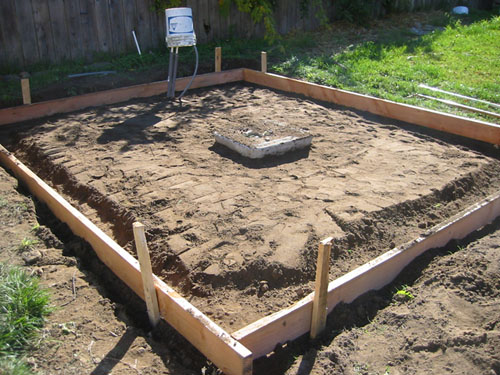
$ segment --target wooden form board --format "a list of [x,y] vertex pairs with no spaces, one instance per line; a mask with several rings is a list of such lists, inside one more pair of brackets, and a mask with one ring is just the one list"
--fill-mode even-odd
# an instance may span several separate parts
[[[252,359],[270,353],[277,344],[292,340],[310,330],[313,295],[308,296],[291,307],[259,320],[235,332],[232,336],[236,341],[159,279],[154,276],[161,316],[218,366],[228,374],[250,373]],[[193,83],[194,88],[239,81],[244,81],[288,92],[301,94],[316,99],[362,110],[387,117],[495,144],[500,144],[500,126],[388,101],[350,92],[247,69],[239,69],[220,73],[212,73],[198,76]],[[328,289],[328,308],[330,312],[338,302],[351,302],[358,296],[371,289],[381,288],[392,280],[414,258],[430,248],[443,245],[452,238],[461,238],[500,214],[499,194],[472,207],[456,219],[452,219],[433,229],[425,236],[390,251],[346,275],[330,283]],[[166,82],[162,81],[29,105],[0,110],[0,125],[77,110],[92,106],[115,103],[133,98],[157,95],[166,92]],[[125,271],[119,270],[115,273],[143,298],[138,262],[111,240],[98,237],[96,241],[112,251],[113,255],[105,251],[98,256],[107,264],[115,262],[128,264]],[[21,168],[19,163],[5,151],[0,151],[0,160],[10,168]],[[176,90],[182,90],[187,83],[188,78],[177,79]],[[75,217],[68,221],[80,223],[79,212],[75,210]],[[54,213],[62,211],[56,198]],[[227,344],[220,349],[220,340]],[[27,181],[36,177],[28,174]]]
[[390,118],[470,138],[494,144],[500,144],[500,125],[443,113],[410,105],[403,104],[342,90],[272,74],[260,72],[248,69],[243,70],[244,81],[292,93],[301,94],[311,98],[357,109]]
[[[54,114],[71,112],[89,107],[118,103],[134,98],[148,97],[165,93],[167,88],[167,81],[159,81],[151,83],[132,86],[86,94],[72,97],[41,102],[28,105],[0,109],[0,125],[12,123],[49,116]],[[243,79],[242,69],[236,69],[222,72],[205,74],[197,76],[192,83],[191,88],[198,88],[239,81]],[[176,90],[180,91],[184,89],[191,78],[189,77],[176,79]]]
[[[429,249],[445,246],[450,240],[463,238],[473,231],[489,223],[500,215],[500,190],[496,194],[472,206],[428,231],[417,239],[395,248],[378,257],[343,276],[329,283],[327,305],[329,313],[340,302],[349,303],[361,295],[371,290],[378,290],[389,283],[414,259]],[[313,292],[306,297],[290,307],[263,318],[233,333],[233,337],[254,353],[254,359],[263,356],[274,350],[275,346],[294,339],[308,332],[311,326],[311,319],[313,300]]]
[[[68,225],[73,233],[83,238],[91,245],[101,261],[140,297],[144,299],[143,284],[138,261],[110,238],[56,192],[0,145],[0,162],[14,173],[29,189],[37,198],[48,206],[57,218]],[[223,330],[160,279],[154,276],[154,281],[157,294],[160,313],[162,317],[226,374],[231,375],[248,375],[252,373],[252,353]]]

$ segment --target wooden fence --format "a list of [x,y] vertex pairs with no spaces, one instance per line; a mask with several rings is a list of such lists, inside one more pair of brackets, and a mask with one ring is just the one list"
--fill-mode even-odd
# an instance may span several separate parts
[[[139,43],[143,51],[164,45],[165,27],[164,14],[153,10],[153,0],[0,0],[0,66],[5,65],[27,66],[39,62],[54,62],[79,59],[90,60],[95,52],[101,52],[117,54],[135,49],[132,30],[136,32]],[[219,11],[218,0],[185,0],[183,5],[193,8],[196,35],[200,43],[223,39],[233,36],[245,38],[264,35],[264,28],[262,24],[255,25],[248,14],[240,13],[233,4],[227,16],[222,16]],[[300,8],[300,0],[278,0],[275,12],[278,32],[283,34],[295,30],[309,30],[317,28],[319,24],[315,10],[311,9],[304,15]],[[397,8],[411,10],[434,6],[444,0],[393,0]],[[329,18],[335,18],[335,1],[323,0]],[[373,0],[379,5],[376,12],[380,12],[382,0]],[[484,0],[473,0],[468,3],[480,2]],[[449,4],[455,1],[446,0]]]

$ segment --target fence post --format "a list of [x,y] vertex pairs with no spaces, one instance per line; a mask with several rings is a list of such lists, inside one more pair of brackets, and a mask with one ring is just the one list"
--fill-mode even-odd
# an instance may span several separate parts
[[216,47],[215,50],[215,72],[221,72],[221,47]]
[[310,337],[315,340],[319,333],[323,331],[326,325],[327,309],[327,293],[329,277],[329,271],[330,255],[332,246],[331,242],[333,237],[330,237],[320,242],[318,253],[315,287],[315,290],[313,304]]
[[157,325],[160,319],[157,297],[152,274],[152,270],[150,258],[144,231],[144,225],[139,222],[134,222],[133,227],[134,237],[136,245],[137,253],[139,260],[146,304],[150,322],[153,327]]

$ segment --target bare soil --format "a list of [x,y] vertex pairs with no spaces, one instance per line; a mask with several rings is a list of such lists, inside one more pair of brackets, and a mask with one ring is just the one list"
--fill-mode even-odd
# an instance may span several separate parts
[[[131,226],[136,219],[146,224],[154,271],[224,328],[233,331],[267,314],[287,306],[311,292],[318,242],[329,235],[336,238],[330,278],[338,277],[395,246],[415,237],[424,230],[499,189],[500,167],[498,149],[343,108],[248,85],[229,85],[194,91],[184,99],[182,107],[160,97],[97,108],[4,128],[2,142],[99,226],[134,254]],[[417,302],[428,293],[418,280],[435,271],[422,266],[414,284],[405,280],[417,297],[409,301],[392,301],[392,291],[380,294],[356,315],[348,306],[322,342],[312,345],[299,343],[275,355],[277,367],[264,359],[257,364],[256,373],[274,372],[325,373],[384,373],[381,363],[405,374],[407,363],[414,364],[417,359],[406,355],[407,347],[396,348],[396,340],[390,336],[385,340],[393,346],[367,346],[363,356],[355,349],[369,340],[357,332],[359,326],[369,331],[377,318],[394,335],[403,329],[391,320],[382,321],[387,309],[408,309],[408,315],[421,314],[422,326],[416,325],[410,336],[423,337],[441,310],[441,304],[423,306]],[[258,161],[248,160],[214,143],[213,134],[230,126],[267,121],[286,123],[290,128],[306,130],[313,135],[312,149]],[[489,293],[471,290],[479,304],[498,303],[499,273],[491,272],[483,279]],[[450,288],[438,258],[436,286],[432,291]],[[349,328],[345,333],[354,344],[339,352],[337,329]],[[464,331],[470,329],[450,313],[438,326],[450,321]],[[449,267],[462,274],[471,268],[456,259]],[[491,344],[488,336],[480,342],[485,359]],[[488,360],[480,366],[496,371],[498,362]],[[492,245],[498,240],[492,228],[486,235]],[[498,266],[498,262],[485,259],[485,268]],[[432,363],[420,358],[423,368],[429,370]],[[442,336],[441,347],[453,347]],[[457,348],[468,342],[457,338]],[[471,318],[466,322],[472,326],[479,324]],[[467,249],[449,256],[469,253]],[[450,339],[461,336],[457,330]],[[387,360],[389,353],[396,359]]]

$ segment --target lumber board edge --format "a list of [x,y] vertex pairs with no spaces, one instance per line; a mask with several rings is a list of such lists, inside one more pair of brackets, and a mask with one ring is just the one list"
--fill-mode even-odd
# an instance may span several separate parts
[[[339,302],[349,303],[368,291],[380,289],[389,283],[415,258],[431,248],[442,247],[451,240],[463,238],[472,232],[491,222],[500,215],[500,190],[497,193],[467,208],[451,218],[432,228],[417,238],[387,252],[341,277],[329,283],[327,308],[330,313]],[[258,358],[272,352],[277,345],[294,339],[308,332],[311,325],[311,319],[313,292],[290,307],[265,317],[233,333],[232,336],[253,352],[254,358]]]
[[[167,88],[167,81],[159,81],[155,82],[114,89],[59,99],[57,99],[20,106],[0,109],[0,125],[20,122],[44,117],[60,113],[66,113],[94,106],[107,105],[126,101],[135,98],[139,98],[148,97],[165,93]],[[191,88],[198,88],[227,83],[240,81],[244,78],[242,69],[235,69],[216,73],[211,73],[199,75],[193,81]],[[176,90],[179,91],[184,89],[192,77],[184,77],[176,80]]]
[[247,82],[292,93],[301,94],[315,99],[353,108],[389,118],[469,138],[493,144],[500,144],[500,125],[444,113],[420,107],[395,102],[387,100],[307,82],[274,74],[261,72],[244,68],[243,73],[243,79]]
[[[0,144],[0,163],[6,168],[10,169],[29,189],[39,200],[45,203],[58,218],[69,226],[74,233],[89,242],[100,259],[123,281],[137,294],[144,300],[143,284],[140,269],[139,262],[102,231],[42,180]],[[167,322],[171,325],[226,374],[231,375],[250,375],[252,371],[253,355],[250,351],[207,317],[171,288],[157,277],[153,276],[159,302],[160,313]]]

